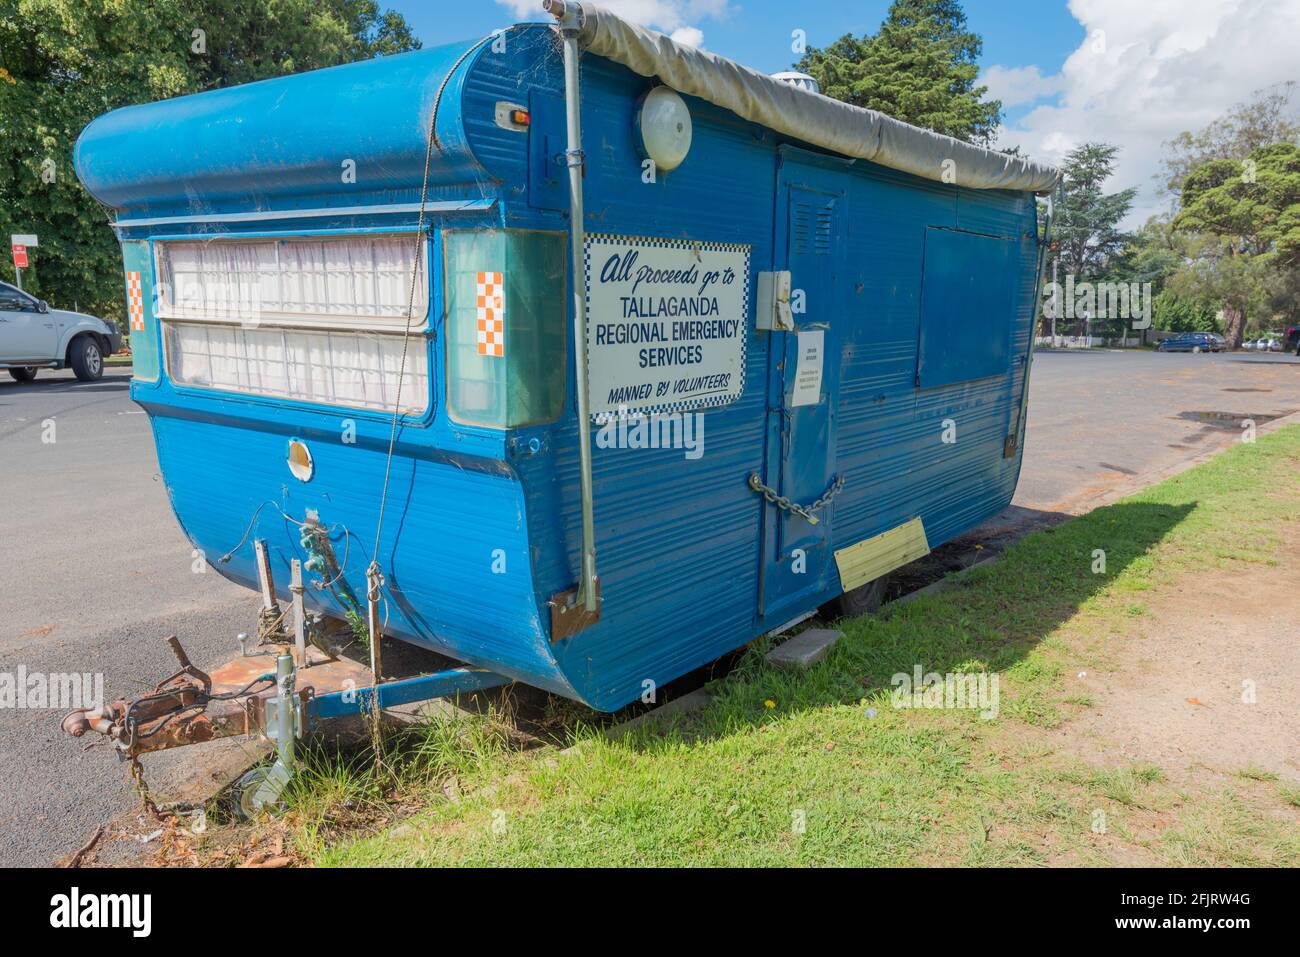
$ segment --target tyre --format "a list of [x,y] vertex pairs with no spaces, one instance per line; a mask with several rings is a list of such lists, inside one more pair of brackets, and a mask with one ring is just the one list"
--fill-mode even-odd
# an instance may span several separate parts
[[37,367],[21,367],[19,368],[10,368],[8,371],[12,378],[19,382],[30,382],[35,379],[37,372]]
[[885,575],[841,595],[824,606],[825,610],[835,617],[844,618],[856,617],[873,613],[881,607],[887,588],[888,576]]
[[103,371],[103,358],[101,349],[97,341],[91,336],[84,336],[74,341],[70,350],[71,365],[78,380],[83,381],[94,381],[101,378]]
[[1194,354],[1198,354],[1202,351],[1201,346],[1197,345],[1192,347],[1191,352]]

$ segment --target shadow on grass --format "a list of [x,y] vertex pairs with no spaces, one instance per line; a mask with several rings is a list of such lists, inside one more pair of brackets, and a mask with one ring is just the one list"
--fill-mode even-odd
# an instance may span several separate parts
[[[1117,503],[1026,536],[1007,548],[997,564],[963,573],[947,590],[903,605],[888,605],[876,615],[840,621],[845,636],[823,662],[805,672],[784,672],[763,661],[766,642],[757,642],[730,676],[710,687],[713,703],[699,712],[648,722],[621,740],[635,750],[654,750],[662,743],[683,737],[697,741],[724,736],[771,721],[773,713],[764,702],[778,703],[779,714],[852,704],[891,688],[894,674],[911,674],[918,664],[924,672],[1006,672],[1025,660],[1031,651],[1135,563],[1146,560],[1154,548],[1198,507],[1196,502],[1160,504],[1139,501]],[[1104,552],[1105,570],[1097,573],[1098,551]]]

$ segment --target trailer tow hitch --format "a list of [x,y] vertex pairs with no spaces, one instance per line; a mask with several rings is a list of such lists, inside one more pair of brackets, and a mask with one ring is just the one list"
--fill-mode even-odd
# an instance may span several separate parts
[[77,739],[92,731],[110,741],[120,759],[129,762],[132,780],[146,810],[156,819],[186,814],[179,804],[158,808],[144,783],[141,755],[233,736],[264,736],[276,745],[276,761],[247,772],[235,785],[235,811],[245,818],[281,803],[281,795],[295,772],[296,741],[323,721],[368,714],[416,702],[474,692],[509,683],[508,677],[464,666],[389,682],[376,682],[372,668],[327,650],[327,635],[313,633],[323,625],[305,610],[299,561],[293,560],[293,634],[283,628],[264,542],[256,541],[264,605],[257,643],[241,633],[238,656],[206,673],[194,666],[175,635],[165,639],[181,668],[149,692],[134,698],[119,698],[98,707],[73,710],[62,718],[62,730]]
[[[371,672],[358,662],[330,657],[313,645],[300,651],[291,643],[271,643],[256,650],[246,635],[240,635],[240,652],[234,659],[206,673],[193,664],[175,635],[165,640],[181,667],[149,692],[132,698],[122,697],[97,707],[73,710],[62,718],[61,728],[75,739],[94,731],[112,745],[120,759],[129,762],[131,778],[145,808],[156,820],[179,811],[155,805],[143,780],[141,755],[228,737],[264,735],[276,744],[277,758],[273,766],[257,768],[245,775],[236,787],[238,811],[247,814],[274,804],[294,771],[295,739],[302,738],[310,721],[308,710],[321,694],[350,697],[372,684]],[[307,661],[301,669],[295,659],[300,653]]]
[[250,708],[258,687],[274,685],[274,674],[265,673],[254,676],[245,687],[234,692],[214,693],[212,677],[194,666],[177,638],[172,635],[165,640],[180,663],[180,670],[158,684],[152,692],[135,698],[120,698],[95,708],[73,710],[62,719],[62,729],[76,739],[90,730],[109,738],[122,758],[133,759],[142,754],[261,728],[259,709]]
[[[120,698],[100,707],[73,711],[63,717],[62,729],[76,739],[93,730],[111,742],[120,758],[128,762],[131,781],[147,814],[160,822],[194,813],[188,805],[157,806],[145,784],[140,755],[229,736],[263,733],[276,743],[277,759],[271,767],[259,767],[245,774],[236,785],[236,811],[244,818],[277,803],[294,770],[295,740],[305,732],[305,707],[316,694],[311,686],[297,690],[297,672],[290,646],[283,645],[263,654],[250,654],[246,647],[238,658],[208,675],[194,666],[175,636],[166,641],[180,663],[180,670],[157,685],[153,691],[133,699]],[[349,675],[346,680],[355,682],[360,675]]]

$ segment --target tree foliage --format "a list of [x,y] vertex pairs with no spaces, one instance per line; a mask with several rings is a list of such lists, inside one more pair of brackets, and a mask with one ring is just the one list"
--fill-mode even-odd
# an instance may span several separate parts
[[1153,324],[1157,329],[1175,332],[1219,332],[1221,327],[1217,317],[1217,311],[1212,303],[1204,299],[1185,298],[1168,289],[1155,296],[1153,311]]
[[1224,315],[1224,335],[1234,347],[1239,345],[1249,322],[1262,331],[1299,311],[1295,294],[1300,291],[1300,148],[1300,128],[1291,101],[1297,85],[1290,81],[1258,92],[1251,101],[1237,106],[1199,132],[1185,132],[1166,145],[1170,152],[1164,163],[1169,186],[1178,196],[1179,210],[1172,223],[1186,247],[1185,264],[1171,280],[1168,288],[1181,299],[1216,302]]
[[[0,233],[35,232],[41,239],[31,270],[24,270],[24,286],[61,307],[79,307],[118,318],[123,312],[120,256],[104,210],[82,189],[73,172],[72,152],[77,136],[89,121],[114,108],[412,49],[418,47],[400,14],[379,9],[375,0],[0,0]],[[3,278],[14,278],[7,259]]]
[[1174,229],[1168,217],[1154,216],[1132,234],[1120,252],[1108,262],[1103,273],[1105,279],[1142,284],[1151,283],[1153,295],[1158,295],[1163,289],[1168,278],[1179,270],[1184,263],[1186,244],[1183,235]]
[[958,0],[894,0],[877,34],[857,38],[848,33],[825,48],[809,48],[795,67],[815,77],[825,95],[969,142],[990,145],[1002,116],[1000,101],[984,99],[988,87],[977,85],[982,38],[967,29],[966,16]]
[[1239,254],[1267,256],[1283,267],[1300,267],[1300,147],[1289,143],[1276,143],[1255,148],[1244,161],[1225,159],[1213,160],[1190,171],[1184,180],[1181,198],[1181,210],[1175,220],[1176,227],[1227,237]]
[[1132,188],[1113,193],[1104,193],[1103,186],[1112,175],[1119,148],[1105,143],[1087,143],[1066,153],[1063,164],[1063,198],[1054,223],[1054,231],[1059,247],[1059,266],[1061,271],[1081,279],[1101,277],[1113,259],[1121,253],[1130,237],[1120,229],[1120,223],[1128,214],[1136,194]]
[[1244,160],[1214,159],[1190,170],[1183,179],[1179,213],[1174,220],[1175,227],[1201,238],[1180,283],[1188,294],[1200,297],[1212,296],[1222,302],[1225,314],[1225,335],[1234,346],[1239,345],[1249,317],[1254,310],[1273,308],[1279,287],[1294,286],[1292,274],[1300,268],[1300,147],[1288,142],[1256,146]]
[[1244,160],[1256,149],[1269,144],[1300,141],[1300,119],[1292,102],[1296,88],[1296,81],[1288,81],[1257,91],[1249,102],[1239,104],[1198,132],[1185,131],[1164,145],[1169,152],[1163,162],[1165,187],[1176,195],[1182,191],[1184,178],[1194,169],[1216,160]]
[[1170,278],[1167,288],[1172,295],[1185,300],[1217,303],[1223,314],[1223,335],[1233,349],[1240,347],[1248,317],[1271,299],[1277,275],[1261,258],[1235,252],[1231,242],[1212,234],[1197,234],[1191,248],[1189,260],[1181,270]]

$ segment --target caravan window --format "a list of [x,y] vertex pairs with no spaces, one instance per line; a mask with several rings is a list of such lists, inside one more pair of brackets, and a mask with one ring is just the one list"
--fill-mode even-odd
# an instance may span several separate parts
[[[427,239],[417,242],[413,235],[378,234],[337,237],[312,237],[156,242],[160,314],[163,318],[384,331],[401,330],[405,325],[415,257],[426,258]],[[412,328],[423,329],[427,322],[428,300],[426,269],[416,269]]]
[[555,421],[562,412],[566,387],[567,234],[524,230],[447,231],[444,238],[445,258],[444,272],[448,407],[453,419],[469,424],[505,428]]
[[[168,366],[172,379],[180,384],[278,398],[391,412],[397,397],[397,383],[401,364],[402,336],[382,335],[215,324],[217,323],[165,323]],[[428,408],[429,394],[427,351],[423,347],[408,349],[401,389],[401,412],[419,415]]]
[[401,411],[418,414],[428,409],[430,390],[426,332],[428,325],[427,241],[408,233],[313,237],[156,241],[158,314],[163,324],[168,373],[177,384],[324,404],[392,411],[397,397],[408,302],[412,303],[410,327],[414,340],[407,352],[401,387]]

